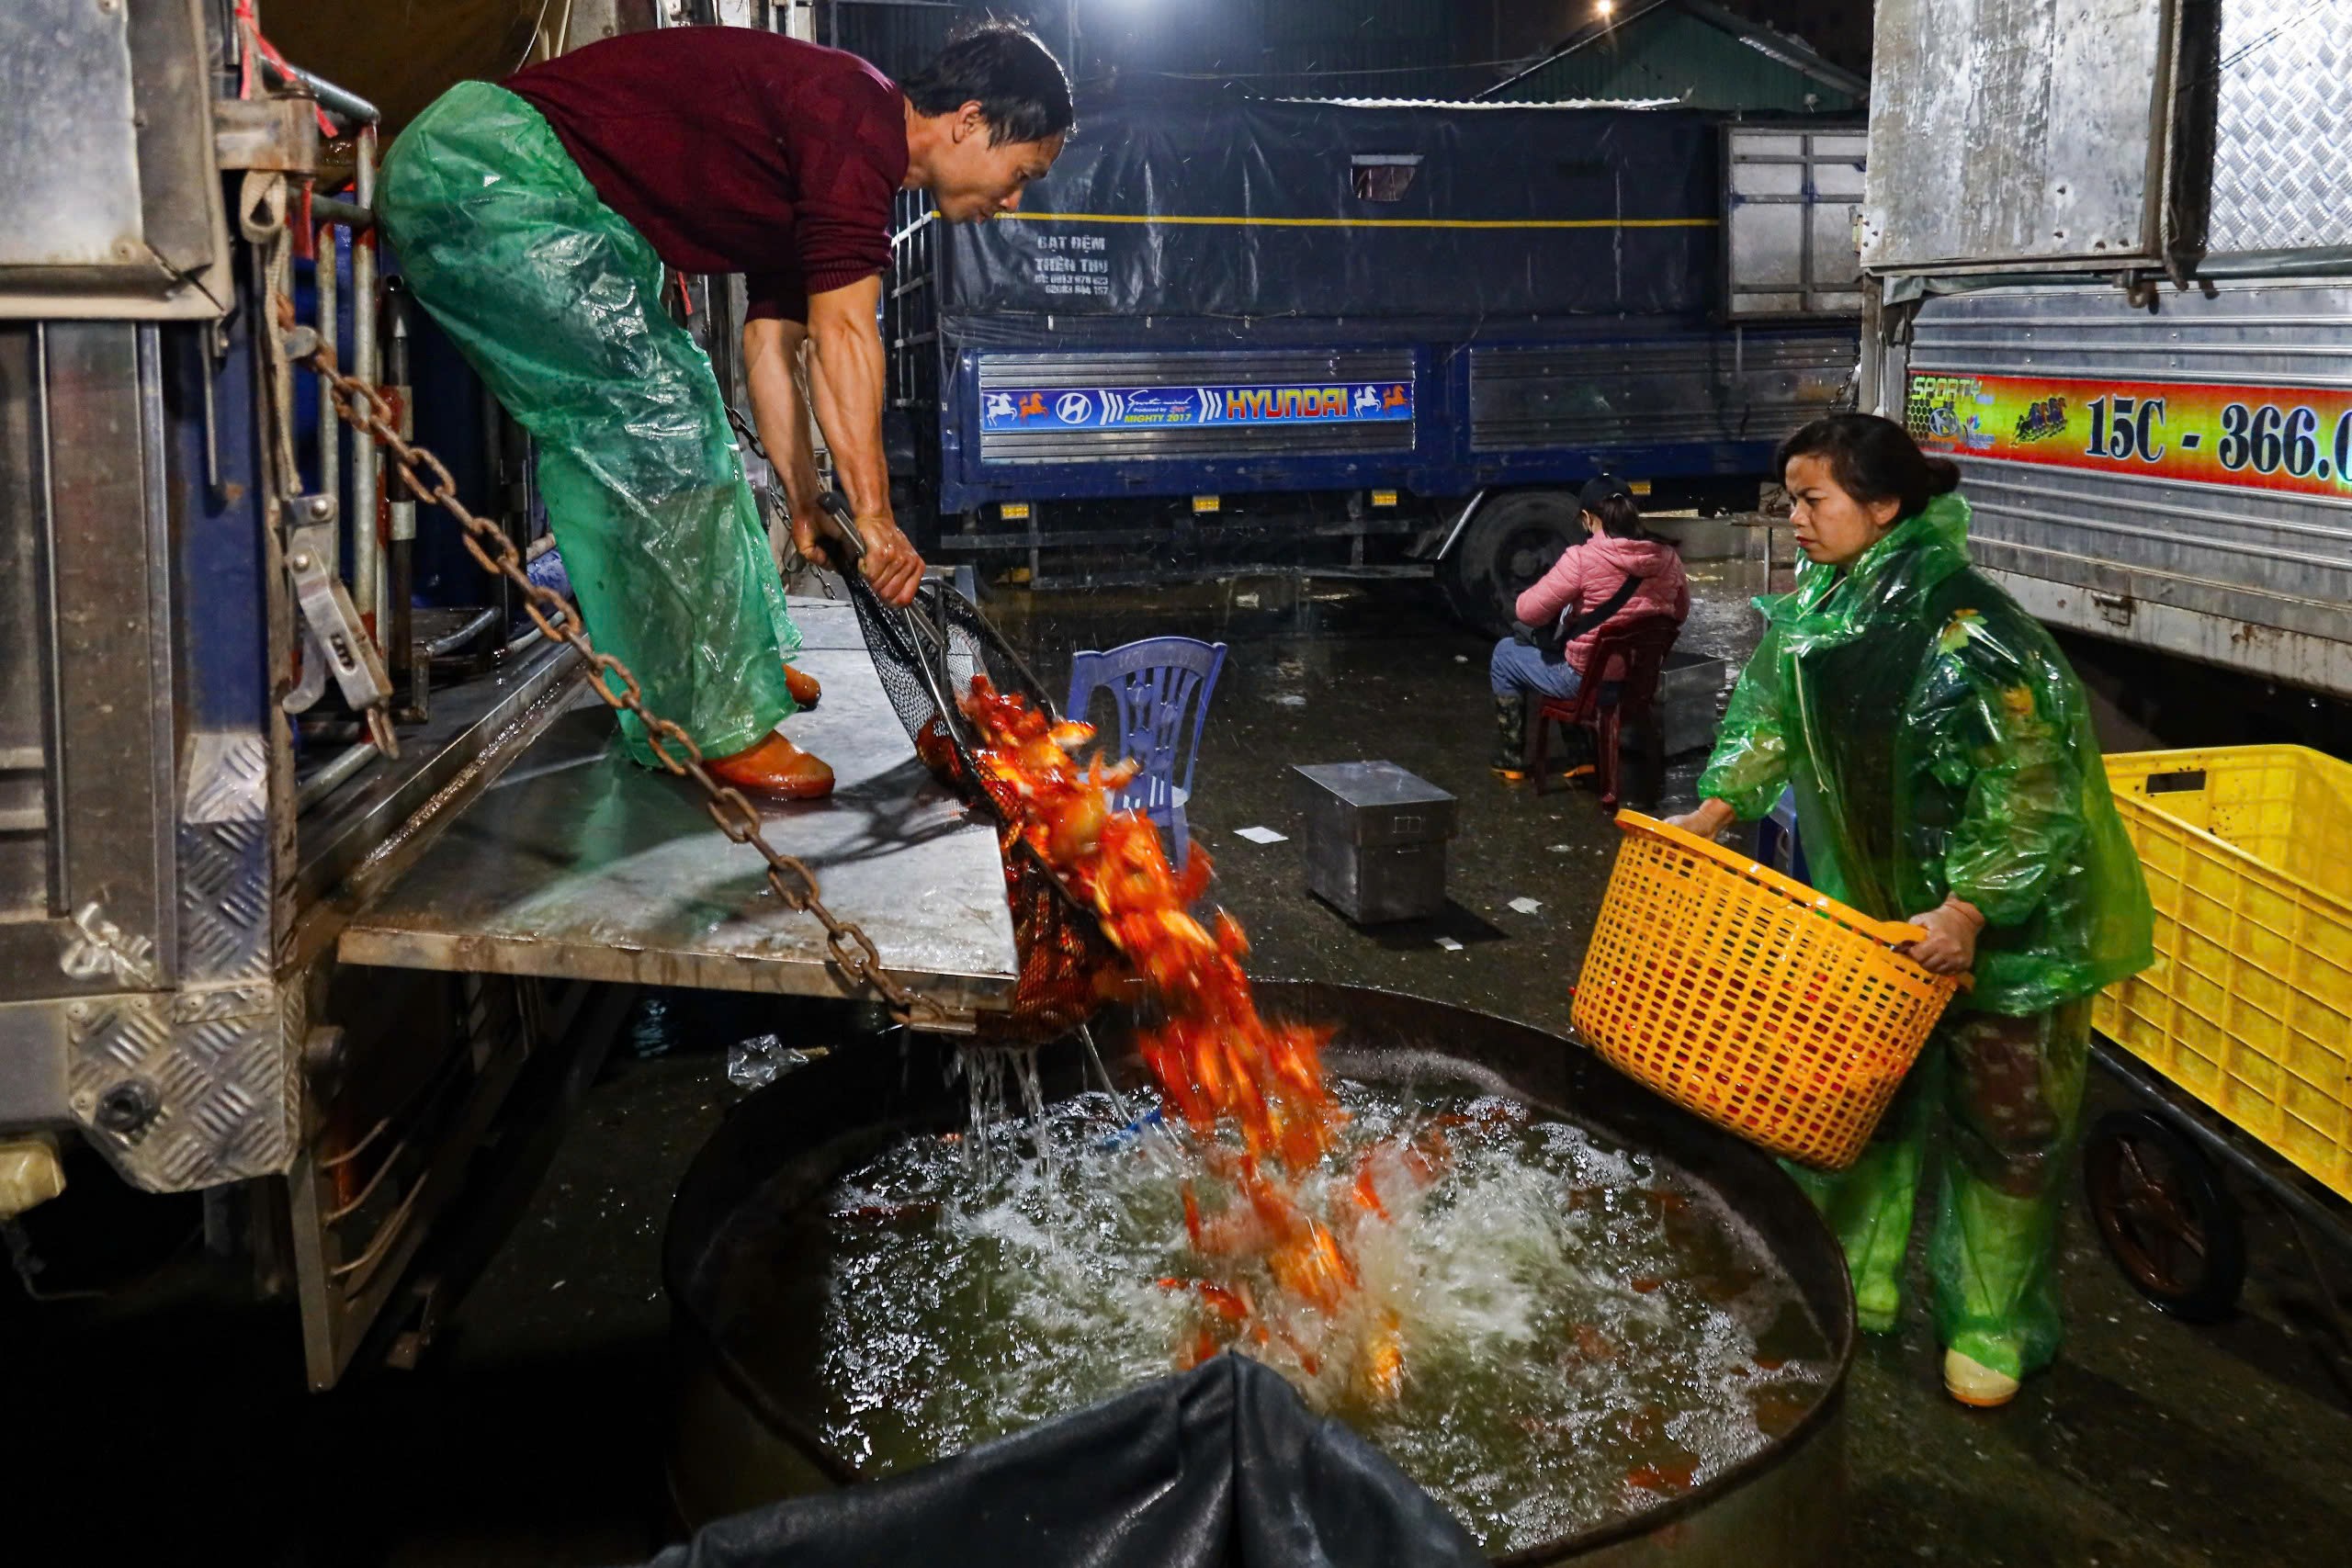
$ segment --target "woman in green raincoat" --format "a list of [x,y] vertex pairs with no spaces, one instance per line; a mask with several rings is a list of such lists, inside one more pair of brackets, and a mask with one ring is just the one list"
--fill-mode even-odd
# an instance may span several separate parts
[[2081,683],[2045,629],[1968,562],[1968,513],[1952,464],[1925,457],[1900,426],[1873,415],[1840,414],[1808,423],[1780,452],[1799,544],[1808,559],[1793,593],[1758,602],[1769,626],[1736,691],[1686,828],[1711,838],[1736,819],[1760,818],[1792,786],[1810,873],[1821,890],[1878,919],[1906,919],[1928,932],[1906,951],[1937,974],[1973,973],[1865,1153],[1843,1174],[1795,1170],[1844,1242],[1865,1330],[1892,1331],[1928,1132],[1939,1109],[1950,1123],[1928,1257],[1948,1390],[1970,1404],[2002,1404],[2059,1347],[2053,1237],[2078,1125],[2094,995],[2151,962],[2151,914],[2139,864],[2113,806]]

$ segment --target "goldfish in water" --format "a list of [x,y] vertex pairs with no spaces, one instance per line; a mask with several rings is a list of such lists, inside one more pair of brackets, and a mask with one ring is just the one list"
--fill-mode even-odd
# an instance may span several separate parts
[[[1283,1301],[1334,1322],[1362,1288],[1362,1275],[1341,1235],[1306,1209],[1291,1183],[1316,1168],[1335,1147],[1345,1118],[1327,1083],[1320,1058],[1330,1032],[1261,1015],[1242,964],[1250,951],[1246,931],[1229,914],[1194,915],[1212,871],[1208,855],[1195,849],[1181,874],[1170,865],[1157,829],[1143,814],[1114,810],[1114,795],[1136,776],[1138,763],[1076,758],[1094,733],[1083,724],[1063,723],[977,677],[959,705],[979,740],[972,751],[976,780],[1006,825],[1007,846],[1026,845],[1080,903],[1095,911],[1104,938],[1148,992],[1160,1018],[1136,1040],[1167,1111],[1210,1151],[1226,1128],[1238,1134],[1244,1155],[1223,1173],[1238,1200],[1206,1214],[1189,1184],[1182,1195],[1188,1235],[1196,1255],[1261,1266]],[[1244,1284],[1164,1280],[1164,1287],[1194,1291],[1210,1314],[1179,1359],[1190,1366],[1217,1352],[1217,1323],[1261,1345],[1282,1341],[1313,1376],[1322,1359],[1282,1304],[1263,1315]],[[1402,1334],[1393,1313],[1382,1308],[1357,1362],[1364,1387],[1389,1398],[1403,1385]],[[1353,1226],[1389,1215],[1368,1164],[1352,1189],[1356,1213],[1338,1216]],[[1432,1177],[1443,1165],[1442,1138],[1433,1146],[1413,1145],[1399,1157],[1408,1169]],[[944,775],[956,760],[946,736],[925,731],[917,749]]]

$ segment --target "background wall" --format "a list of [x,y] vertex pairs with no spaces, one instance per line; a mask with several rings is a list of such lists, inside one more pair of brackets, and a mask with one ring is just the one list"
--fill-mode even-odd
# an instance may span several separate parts
[[[1532,63],[1592,17],[1593,0],[922,0],[918,5],[864,0],[816,0],[817,38],[860,53],[893,73],[912,70],[964,17],[992,13],[1025,16],[1058,52],[1075,51],[1082,77],[1137,72],[1197,75],[1274,96],[1467,97]],[[723,0],[264,0],[259,8],[268,35],[292,59],[376,100],[395,130],[448,85],[467,77],[499,78],[536,57],[652,24],[658,11],[674,19],[716,20]],[[1838,64],[1867,70],[1871,0],[1723,0],[1734,11],[1802,37]],[[764,0],[724,0],[728,16],[762,14]]]

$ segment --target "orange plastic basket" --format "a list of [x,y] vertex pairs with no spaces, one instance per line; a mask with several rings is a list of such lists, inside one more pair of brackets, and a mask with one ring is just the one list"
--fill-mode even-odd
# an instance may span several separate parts
[[1635,812],[1616,818],[1626,835],[1588,951],[1572,1012],[1576,1028],[1615,1068],[1762,1147],[1820,1168],[1843,1169],[1857,1157],[1962,979],[1938,976],[1892,950],[1924,934],[1917,927],[1875,920],[1736,852]]

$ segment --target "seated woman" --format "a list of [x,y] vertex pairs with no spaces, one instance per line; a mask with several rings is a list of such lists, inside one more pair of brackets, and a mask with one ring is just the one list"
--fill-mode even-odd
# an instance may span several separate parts
[[1924,456],[1901,426],[1873,415],[1844,412],[1804,425],[1780,450],[1798,543],[1808,558],[1792,593],[1759,601],[1767,629],[1733,696],[1694,810],[1675,822],[1705,837],[1763,816],[1792,785],[1814,886],[1876,919],[1906,919],[1928,933],[1907,951],[1929,971],[1974,976],[1940,1021],[1865,1153],[1843,1173],[1794,1170],[1845,1245],[1863,1330],[1894,1332],[1918,1187],[1936,1182],[1928,1271],[1947,1389],[1966,1404],[1999,1405],[2058,1350],[2057,1227],[2080,1118],[2094,996],[2151,962],[2151,912],[2140,864],[2112,803],[2085,690],[2049,632],[1969,561],[1967,508],[1953,464]]
[[[1535,642],[1504,638],[1494,649],[1489,670],[1496,710],[1497,748],[1492,770],[1510,782],[1524,777],[1528,697],[1572,699],[1589,673],[1611,680],[1623,672],[1588,670],[1592,646],[1606,630],[1639,618],[1667,615],[1679,623],[1689,616],[1690,594],[1681,559],[1670,544],[1642,533],[1640,515],[1630,491],[1620,480],[1603,478],[1589,481],[1578,497],[1587,540],[1566,550],[1546,575],[1519,597],[1516,619],[1537,631]],[[1576,625],[1614,602],[1615,610],[1579,630]],[[1577,631],[1561,645],[1561,631]]]

